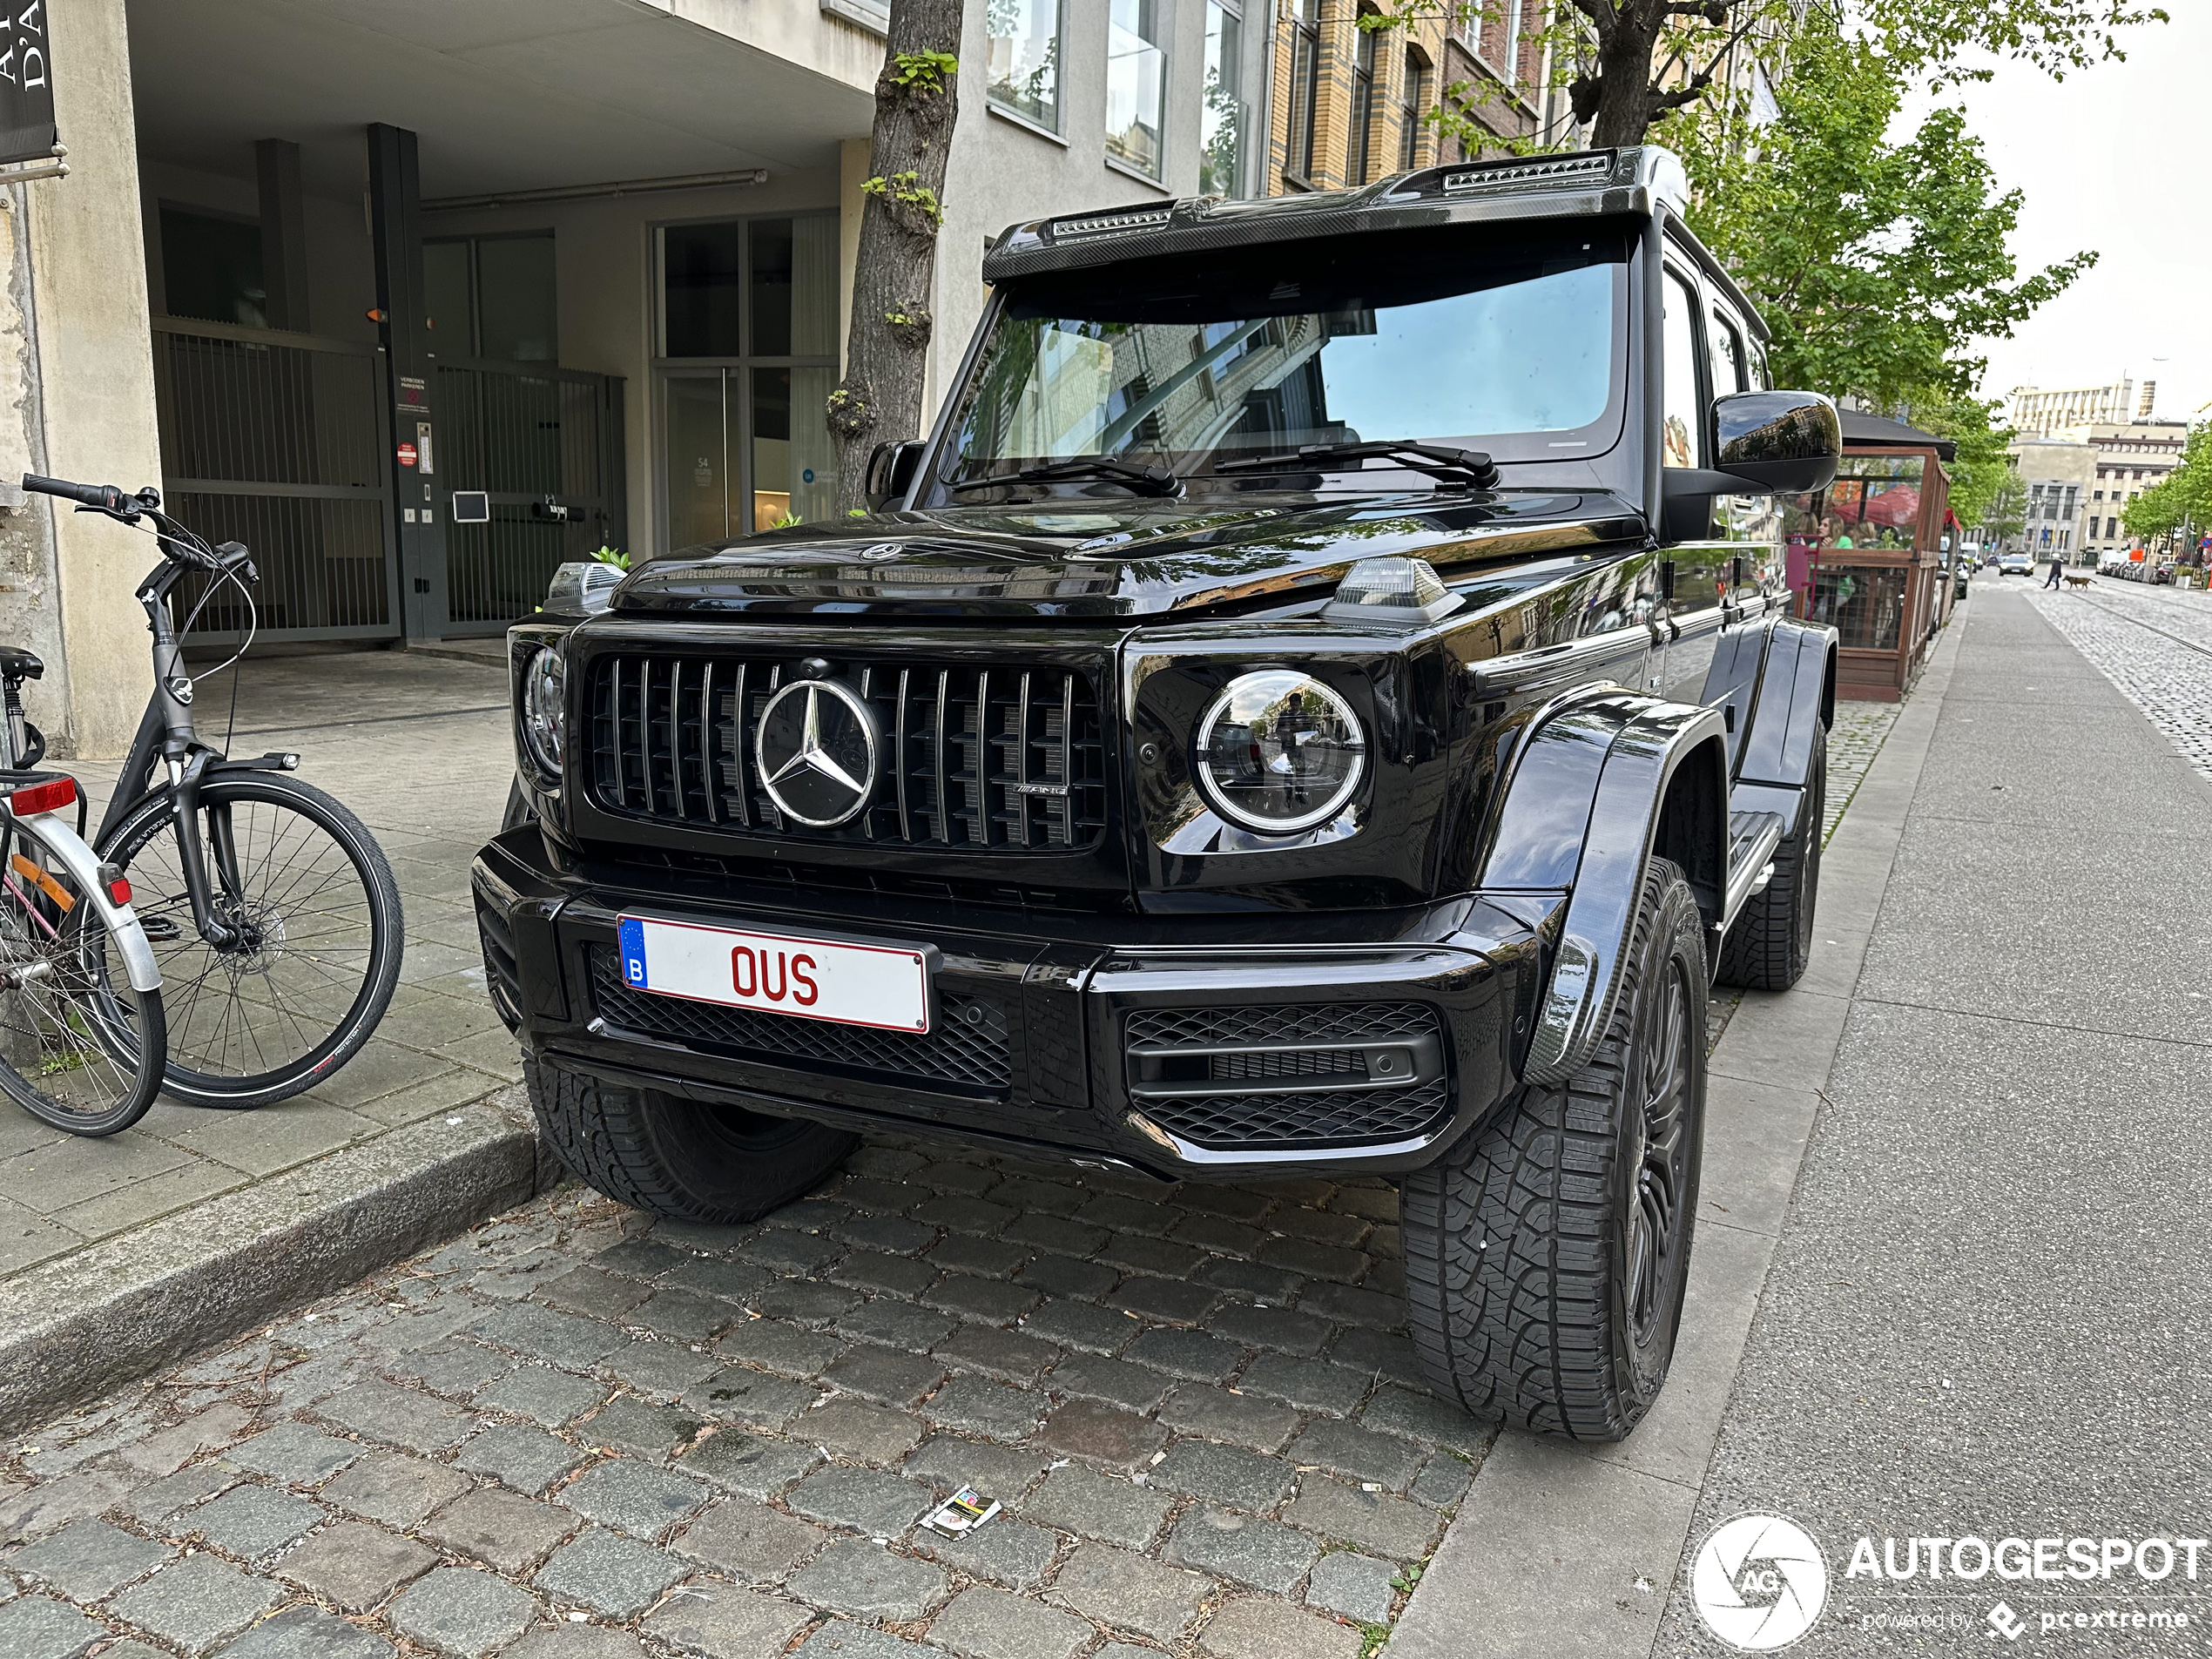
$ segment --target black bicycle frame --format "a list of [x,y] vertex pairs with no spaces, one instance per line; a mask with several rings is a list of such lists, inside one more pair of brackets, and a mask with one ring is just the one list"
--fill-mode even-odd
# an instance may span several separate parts
[[[189,567],[166,559],[141,585],[135,595],[147,613],[152,638],[153,687],[118,783],[91,844],[99,848],[145,799],[165,786],[154,780],[157,761],[165,772],[179,859],[196,928],[206,943],[220,951],[238,943],[239,933],[218,916],[207,864],[195,826],[201,815],[200,786],[208,770],[218,764],[259,769],[280,768],[288,757],[266,756],[261,762],[234,763],[198,738],[192,708],[192,680],[184,671],[180,642],[167,605],[169,590]],[[207,838],[223,892],[237,899],[242,889],[232,822],[228,809],[216,806],[206,810]],[[156,520],[166,537],[166,526],[157,514]]]

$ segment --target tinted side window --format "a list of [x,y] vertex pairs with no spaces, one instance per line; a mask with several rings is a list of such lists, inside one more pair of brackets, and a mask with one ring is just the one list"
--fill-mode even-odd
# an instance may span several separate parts
[[1698,388],[1695,320],[1696,307],[1694,293],[1680,276],[1669,270],[1663,280],[1663,324],[1662,466],[1689,468],[1699,464],[1699,433],[1705,421]]
[[1743,335],[1725,314],[1716,309],[1711,317],[1709,333],[1713,389],[1715,397],[1752,388]]

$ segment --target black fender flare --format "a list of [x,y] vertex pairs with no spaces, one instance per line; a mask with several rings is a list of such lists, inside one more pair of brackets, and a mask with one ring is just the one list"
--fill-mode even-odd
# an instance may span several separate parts
[[1546,711],[1523,740],[1507,782],[1480,886],[1485,891],[1566,889],[1566,903],[1523,1068],[1523,1081],[1555,1082],[1581,1069],[1610,1018],[1648,860],[1661,853],[1683,865],[1716,941],[1725,901],[1729,802],[1725,720],[1719,708],[1688,706],[1602,686],[1565,697]]
[[1704,700],[1730,708],[1735,724],[1730,756],[1736,779],[1730,805],[1737,809],[1775,812],[1784,819],[1785,834],[1796,832],[1797,810],[1805,795],[1815,725],[1832,728],[1836,699],[1839,637],[1836,628],[1780,618],[1745,632],[1730,659],[1717,652]]

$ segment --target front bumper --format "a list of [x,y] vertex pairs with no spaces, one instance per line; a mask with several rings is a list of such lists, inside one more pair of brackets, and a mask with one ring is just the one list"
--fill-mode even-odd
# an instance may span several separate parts
[[[860,1130],[917,1130],[1175,1179],[1407,1170],[1432,1163],[1511,1094],[1532,1015],[1557,903],[1540,895],[1464,899],[1418,911],[1339,915],[1264,912],[1204,919],[990,913],[854,894],[742,889],[728,880],[659,870],[570,867],[534,826],[506,833],[482,849],[471,873],[494,1000],[534,1058],[631,1087]],[[617,918],[627,911],[797,934],[934,944],[940,1014],[927,1039],[736,1011],[629,990],[614,967]]]

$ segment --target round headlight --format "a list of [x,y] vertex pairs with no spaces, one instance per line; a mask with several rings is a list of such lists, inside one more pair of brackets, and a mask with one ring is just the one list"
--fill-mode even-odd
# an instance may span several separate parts
[[1357,789],[1364,771],[1365,737],[1354,711],[1339,694],[1314,678],[1293,670],[1273,670],[1246,674],[1231,682],[1214,700],[1199,724],[1195,742],[1195,772],[1208,805],[1236,825],[1259,832],[1286,833],[1313,827],[1335,817]]
[[522,728],[523,739],[531,759],[549,776],[557,778],[562,772],[564,705],[564,664],[558,650],[549,648],[539,651],[525,666],[522,701]]

